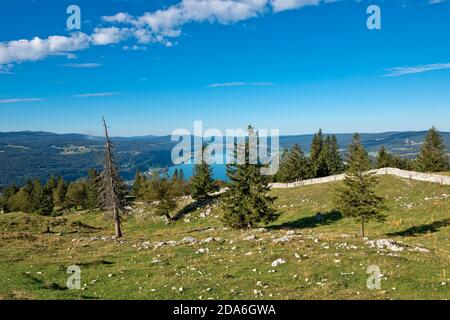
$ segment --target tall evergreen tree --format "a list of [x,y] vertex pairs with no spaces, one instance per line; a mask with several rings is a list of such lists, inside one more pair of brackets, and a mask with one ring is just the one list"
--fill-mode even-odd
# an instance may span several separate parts
[[299,144],[294,144],[291,149],[282,158],[280,170],[280,181],[285,182],[291,182],[308,179],[310,175],[311,170],[309,161],[302,150]]
[[330,137],[329,138],[328,135],[323,144],[322,149],[317,160],[316,160],[314,168],[315,170],[315,177],[317,178],[329,176],[330,174],[328,165],[331,157],[330,142],[331,142]]
[[280,156],[279,169],[278,171],[272,179],[275,182],[284,182],[282,183],[290,182],[290,174],[289,169],[287,164],[288,162],[289,151],[291,151],[287,148],[285,148],[281,154]]
[[167,223],[171,223],[172,219],[170,215],[171,212],[176,209],[177,204],[175,199],[176,195],[173,185],[167,176],[167,174],[158,173],[153,175],[150,181],[150,186],[149,191],[148,198],[156,203],[156,214],[165,218]]
[[101,178],[99,173],[98,171],[94,169],[90,169],[88,172],[88,176],[86,182],[86,207],[90,210],[97,209],[101,206],[100,201]]
[[134,182],[132,188],[132,195],[139,199],[143,198],[146,186],[146,179],[144,175],[139,171],[137,171],[135,177]]
[[52,176],[47,182],[45,186],[41,186],[39,195],[37,212],[42,215],[48,215],[52,213],[54,209],[53,196],[53,191],[56,186],[56,179]]
[[386,148],[383,146],[381,146],[377,156],[377,161],[376,166],[377,168],[381,168],[392,167],[393,162],[392,160],[392,156],[391,154],[387,152]]
[[10,207],[10,203],[9,202],[11,198],[15,196],[20,189],[14,184],[11,185],[3,189],[0,193],[0,210],[4,213],[8,213],[12,211]]
[[201,201],[207,200],[211,196],[208,194],[219,190],[213,178],[213,174],[212,167],[208,163],[208,159],[205,158],[205,147],[198,151],[202,153],[199,158],[201,161],[194,166],[193,175],[191,179],[191,194],[193,199]]
[[383,209],[383,199],[376,194],[374,189],[377,184],[377,179],[373,174],[368,172],[370,168],[370,162],[368,154],[361,143],[359,134],[355,134],[352,142],[348,147],[348,159],[349,167],[342,185],[337,191],[336,206],[344,216],[356,218],[360,220],[361,224],[361,235],[365,238],[365,222],[371,219],[376,218],[382,220],[381,210]]
[[260,169],[264,166],[260,163],[250,163],[250,145],[249,140],[253,139],[258,140],[258,135],[250,125],[248,131],[248,139],[243,143],[235,146],[235,159],[240,152],[237,152],[240,147],[245,157],[241,163],[227,165],[227,174],[230,180],[229,187],[224,196],[223,203],[224,212],[223,219],[224,223],[234,228],[251,228],[260,222],[269,223],[276,220],[279,217],[271,207],[274,198],[268,195],[270,189],[268,185],[268,177],[262,175]]
[[80,181],[73,182],[68,185],[67,192],[65,196],[65,204],[69,210],[73,208],[76,210],[79,209],[85,209],[86,207],[87,194],[86,189],[86,182],[82,180],[78,180]]
[[29,213],[34,212],[35,208],[33,204],[34,204],[33,195],[34,185],[32,181],[28,180],[23,187],[21,187],[19,191],[13,196],[8,200],[8,206],[12,212],[25,212]]
[[56,188],[53,191],[53,200],[54,206],[59,208],[64,209],[66,208],[66,204],[65,200],[67,192],[67,185],[62,177],[58,177],[57,182]]
[[312,165],[311,169],[311,173],[313,177],[318,177],[319,170],[322,168],[319,168],[319,167],[321,163],[319,163],[320,153],[321,155],[324,144],[324,138],[323,133],[321,128],[317,133],[315,133],[311,144],[310,153],[310,160]]
[[104,169],[101,175],[101,191],[100,196],[102,208],[112,212],[112,216],[115,224],[115,237],[118,238],[122,237],[121,224],[122,215],[124,214],[125,202],[125,196],[126,188],[124,183],[120,177],[117,167],[114,160],[113,153],[114,146],[109,137],[108,131],[105,119],[103,118],[104,131],[105,135]]
[[339,151],[339,147],[336,135],[331,135],[333,136],[327,138],[327,145],[328,151],[327,164],[328,172],[330,175],[334,175],[342,173],[344,170],[344,165]]
[[435,127],[432,127],[429,131],[427,135],[424,143],[422,147],[419,155],[416,160],[415,165],[416,170],[422,172],[440,172],[445,171],[449,169],[449,160],[446,151],[446,149],[441,136]]

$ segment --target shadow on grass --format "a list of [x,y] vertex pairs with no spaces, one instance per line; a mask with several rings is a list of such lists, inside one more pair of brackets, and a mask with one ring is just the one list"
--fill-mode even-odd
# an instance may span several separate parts
[[58,283],[52,282],[47,282],[41,279],[35,277],[29,274],[25,274],[25,276],[32,284],[41,288],[49,290],[53,290],[60,291],[67,290],[67,287],[60,286]]
[[171,218],[173,222],[174,221],[180,220],[182,218],[186,215],[192,213],[201,208],[204,208],[218,200],[219,195],[215,195],[217,196],[213,196],[208,199],[200,201],[201,200],[195,200],[182,208]]
[[324,213],[320,213],[320,212],[313,216],[308,217],[304,217],[296,220],[283,223],[279,225],[275,225],[267,227],[269,229],[286,229],[309,228],[314,228],[318,226],[324,225],[328,225],[342,219],[342,215],[338,210],[334,210]]
[[436,232],[440,229],[449,225],[450,225],[450,220],[449,218],[441,220],[435,221],[429,224],[425,224],[411,227],[402,231],[391,233],[386,234],[386,235],[391,236],[413,236],[428,233],[432,233]]

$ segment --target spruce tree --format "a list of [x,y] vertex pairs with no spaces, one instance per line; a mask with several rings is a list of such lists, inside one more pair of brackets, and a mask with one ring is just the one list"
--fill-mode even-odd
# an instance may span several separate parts
[[173,186],[167,175],[159,172],[155,173],[150,181],[150,186],[149,190],[148,199],[156,203],[155,213],[160,216],[164,217],[166,219],[166,223],[170,223],[172,219],[170,215],[171,212],[176,209],[177,204],[175,199],[176,195]]
[[54,209],[53,194],[53,192],[56,187],[56,183],[57,183],[56,179],[52,176],[47,182],[46,185],[41,187],[41,191],[39,200],[38,201],[38,208],[37,212],[42,215],[48,215],[52,213]]
[[213,172],[212,168],[208,163],[208,159],[205,158],[205,147],[204,147],[199,151],[201,154],[199,163],[195,164],[191,181],[191,194],[193,199],[200,201],[204,201],[210,198],[209,194],[219,190],[213,178]]
[[336,135],[332,135],[331,138],[327,138],[327,143],[328,153],[327,164],[328,172],[330,175],[334,175],[342,173],[344,169],[344,165],[339,151],[339,147]]
[[370,166],[370,162],[368,154],[361,143],[359,134],[355,134],[352,142],[348,147],[348,159],[349,167],[341,187],[338,186],[335,204],[338,210],[345,216],[359,219],[361,224],[361,235],[365,238],[365,223],[370,219],[376,218],[381,221],[383,217],[380,212],[383,208],[383,199],[376,194],[374,189],[377,184],[377,180],[373,173],[369,173]]
[[279,217],[271,207],[275,198],[269,196],[270,189],[268,185],[269,177],[261,175],[261,168],[264,166],[259,162],[255,164],[250,163],[250,147],[249,140],[251,139],[258,140],[258,135],[250,125],[248,131],[248,138],[242,143],[235,146],[235,159],[240,152],[237,152],[239,147],[245,156],[241,163],[238,162],[234,164],[227,165],[227,175],[230,181],[229,188],[225,194],[223,200],[223,207],[224,211],[223,220],[225,224],[234,228],[247,229],[251,228],[261,222],[266,224],[276,220]]
[[86,191],[86,182],[82,180],[74,182],[73,182],[69,184],[65,198],[66,205],[69,210],[73,208],[76,210],[81,209],[85,209],[86,207],[87,192]]
[[311,170],[309,161],[302,150],[299,144],[294,144],[291,149],[284,157],[283,164],[282,163],[283,169],[283,182],[291,182],[303,180],[308,179],[310,175]]
[[328,167],[331,156],[330,143],[331,141],[329,137],[327,137],[323,144],[322,149],[317,160],[315,162],[315,176],[316,178],[325,177],[330,175],[329,169]]
[[7,213],[11,212],[10,201],[11,198],[15,196],[20,189],[14,184],[11,185],[3,189],[0,194],[0,209],[3,213]]
[[282,153],[280,157],[279,169],[275,176],[274,175],[273,180],[276,182],[281,182],[285,183],[290,182],[290,175],[288,163],[289,153],[289,149],[285,148]]
[[387,152],[386,148],[383,146],[381,146],[377,156],[377,160],[376,167],[379,168],[393,167],[393,158],[391,154]]
[[145,176],[139,171],[137,171],[135,177],[134,182],[132,188],[132,192],[133,196],[139,199],[140,199],[144,196],[146,180]]
[[417,171],[424,172],[441,172],[449,170],[449,160],[446,151],[446,149],[441,136],[434,126],[429,131],[426,137],[420,153],[415,162],[415,167]]
[[57,180],[57,184],[55,189],[53,191],[53,200],[54,206],[59,208],[64,209],[66,208],[66,204],[65,199],[67,192],[67,185],[61,176]]
[[318,129],[320,130],[316,133],[315,133],[311,144],[310,153],[310,160],[312,165],[311,170],[311,175],[314,177],[318,177],[319,165],[320,165],[319,160],[320,155],[322,152],[323,147],[324,143],[324,139],[322,129]]
[[22,212],[31,213],[35,211],[33,196],[34,185],[32,181],[28,180],[22,188],[13,196],[8,200],[8,206],[12,212]]
[[100,206],[100,192],[101,186],[100,175],[98,171],[94,169],[90,169],[88,172],[88,176],[86,182],[86,206],[88,210],[98,209]]

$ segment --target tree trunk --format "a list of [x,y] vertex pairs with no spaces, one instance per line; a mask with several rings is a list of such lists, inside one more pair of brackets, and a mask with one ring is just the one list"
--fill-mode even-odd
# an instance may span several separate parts
[[364,219],[362,216],[361,221],[361,233],[363,239],[365,236],[365,230],[364,223]]
[[116,238],[120,238],[122,237],[121,226],[120,217],[116,209],[114,211],[115,229],[115,236]]

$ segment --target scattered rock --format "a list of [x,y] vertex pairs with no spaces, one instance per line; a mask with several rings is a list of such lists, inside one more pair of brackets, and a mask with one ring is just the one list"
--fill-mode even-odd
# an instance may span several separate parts
[[282,264],[285,264],[286,262],[287,261],[281,258],[277,258],[279,259],[274,260],[271,265],[272,267],[276,267]]
[[399,245],[401,244],[391,239],[380,239],[378,240],[371,240],[366,243],[368,243],[370,248],[372,248],[376,247],[380,249],[385,249],[396,252],[400,252],[404,250],[404,247]]
[[192,244],[196,242],[197,240],[195,238],[191,237],[185,237],[182,241],[183,243],[188,244]]
[[197,254],[208,254],[209,252],[209,248],[201,248],[197,250],[196,253]]
[[277,238],[272,241],[275,243],[280,243],[289,242],[290,240],[291,239],[287,236],[282,236],[284,237]]

